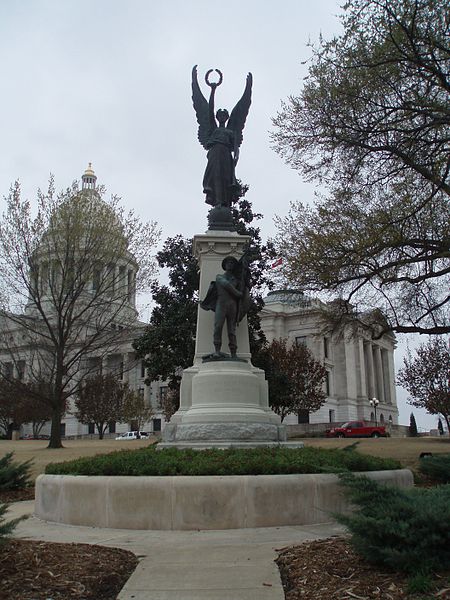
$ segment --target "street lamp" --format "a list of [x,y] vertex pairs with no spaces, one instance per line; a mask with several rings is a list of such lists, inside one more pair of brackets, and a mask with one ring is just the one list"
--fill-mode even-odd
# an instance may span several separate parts
[[369,403],[374,409],[375,422],[375,426],[377,426],[377,408],[379,404],[379,400],[375,397],[373,397],[369,402]]

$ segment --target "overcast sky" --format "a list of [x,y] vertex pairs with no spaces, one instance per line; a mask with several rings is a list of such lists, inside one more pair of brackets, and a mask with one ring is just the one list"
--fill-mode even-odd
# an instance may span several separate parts
[[[232,109],[244,90],[246,74],[251,71],[254,79],[252,104],[244,132],[237,176],[251,187],[248,197],[256,211],[265,214],[261,226],[264,237],[274,234],[273,215],[286,215],[291,200],[313,201],[314,187],[303,182],[299,175],[286,166],[270,147],[271,117],[275,116],[282,100],[299,91],[308,66],[301,64],[310,57],[308,41],[316,41],[321,33],[326,38],[340,31],[340,2],[335,0],[266,2],[259,0],[167,0],[159,2],[150,0],[7,0],[0,3],[0,142],[3,150],[0,165],[0,196],[6,195],[13,180],[20,179],[24,195],[33,200],[37,187],[45,190],[50,172],[55,175],[57,189],[65,188],[81,176],[90,161],[100,181],[143,219],[158,221],[164,238],[179,233],[189,237],[206,229],[207,206],[201,192],[206,153],[197,140],[197,127],[190,91],[192,65],[198,64],[199,81],[206,97],[209,91],[203,84],[204,73],[212,67],[222,70],[224,78],[216,93],[216,107]],[[408,424],[410,410],[399,393],[400,423]],[[434,426],[437,420],[414,409],[418,425]]]

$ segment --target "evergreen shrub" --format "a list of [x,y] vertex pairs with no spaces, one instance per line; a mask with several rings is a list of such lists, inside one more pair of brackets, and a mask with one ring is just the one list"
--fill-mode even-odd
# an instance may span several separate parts
[[7,490],[24,488],[32,485],[30,472],[32,460],[31,459],[22,463],[17,463],[12,461],[13,451],[4,455],[0,460],[0,490]]
[[358,553],[370,562],[399,571],[412,574],[443,570],[450,568],[450,495],[450,484],[431,488],[414,488],[402,489],[377,483],[363,476],[343,473],[340,477],[347,496],[358,509],[351,515],[336,514],[336,519],[347,527],[352,535],[351,542]]
[[25,515],[21,517],[7,521],[4,516],[8,509],[8,504],[0,503],[0,545],[6,541],[5,538],[10,535],[20,521],[27,518]]
[[431,456],[427,456],[421,459],[419,463],[419,468],[420,472],[432,479],[441,483],[450,483],[450,453],[448,454],[436,454]]
[[97,475],[169,476],[176,475],[198,476],[217,475],[252,475],[275,474],[337,473],[351,471],[368,471],[397,469],[402,467],[398,461],[361,454],[353,450],[348,451],[313,448],[294,449],[290,448],[218,449],[194,450],[190,449],[182,450],[172,448],[157,450],[152,446],[147,448],[130,451],[125,450],[61,463],[53,463],[46,466],[46,474]]

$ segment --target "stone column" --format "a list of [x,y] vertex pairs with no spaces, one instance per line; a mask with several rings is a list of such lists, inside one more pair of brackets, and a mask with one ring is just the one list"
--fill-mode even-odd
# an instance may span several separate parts
[[[237,328],[237,359],[213,360],[204,362],[203,358],[214,352],[213,336],[214,312],[204,310],[199,306],[198,312],[194,364],[183,372],[180,394],[180,408],[165,428],[161,447],[169,446],[202,448],[209,447],[276,445],[286,438],[285,426],[281,426],[280,419],[268,406],[268,390],[264,372],[251,364],[247,320],[245,316]],[[223,270],[221,265],[224,258],[231,255],[239,259],[250,236],[242,236],[234,232],[220,231],[209,231],[194,237],[194,254],[198,258],[200,267],[200,300],[204,299],[211,283]],[[222,351],[228,350],[227,330],[224,325],[222,341]]]
[[[233,256],[238,259],[242,256],[246,244],[250,240],[250,236],[243,236],[233,232],[215,231],[210,231],[206,234],[194,236],[193,247],[195,257],[198,259],[200,268],[200,282],[199,297],[202,301],[207,293],[211,282],[215,281],[216,275],[223,272],[221,264],[225,256]],[[203,356],[210,354],[214,351],[213,340],[214,312],[202,310],[199,306],[197,318],[196,341],[194,361],[194,365],[200,364]],[[247,318],[245,316],[236,329],[238,352],[238,357],[250,359]],[[226,326],[223,327],[222,349],[227,352],[228,344]]]
[[369,342],[364,342],[364,350],[366,370],[367,394],[369,400],[374,397],[375,393],[374,376],[374,366],[373,359],[372,344]]
[[385,403],[384,385],[382,369],[381,351],[380,346],[374,344],[374,355],[376,394],[377,398],[381,403]]
[[389,369],[388,353],[386,349],[381,349],[381,361],[383,381],[383,385],[385,402],[392,405],[392,401],[390,393]]

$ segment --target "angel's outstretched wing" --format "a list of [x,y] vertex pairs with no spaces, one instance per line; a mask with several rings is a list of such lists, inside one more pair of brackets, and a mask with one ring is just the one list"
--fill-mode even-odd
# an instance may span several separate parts
[[208,149],[207,144],[210,134],[211,127],[209,117],[209,107],[208,102],[201,92],[198,82],[197,75],[197,65],[195,65],[192,70],[192,96],[193,104],[199,126],[198,133],[198,139],[205,149]]
[[235,139],[235,143],[238,148],[241,144],[243,139],[243,130],[248,113],[251,102],[252,80],[252,75],[250,72],[247,76],[246,85],[243,95],[236,105],[231,113],[229,120],[226,127],[234,131]]

